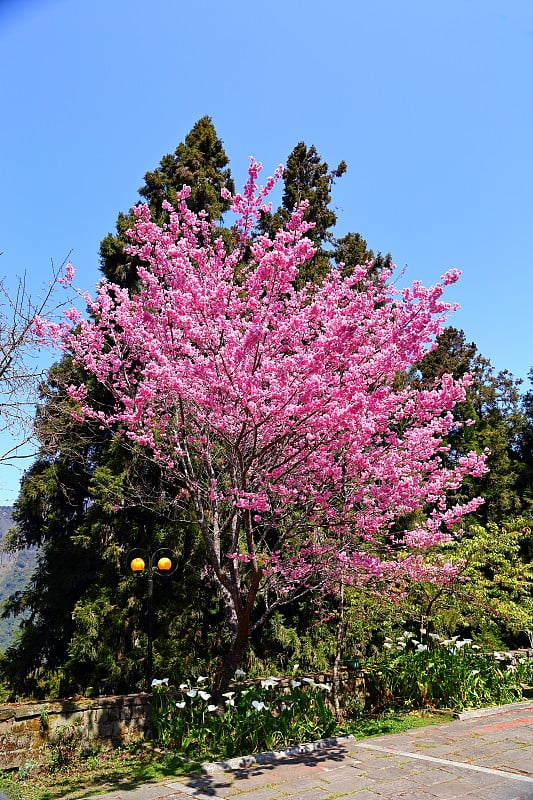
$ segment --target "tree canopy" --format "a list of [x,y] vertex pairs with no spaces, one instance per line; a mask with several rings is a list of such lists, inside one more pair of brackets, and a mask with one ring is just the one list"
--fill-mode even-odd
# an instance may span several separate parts
[[[452,306],[441,300],[443,287],[458,279],[453,269],[434,287],[393,288],[388,270],[367,279],[365,266],[342,278],[333,264],[321,283],[294,289],[299,269],[316,254],[304,218],[307,203],[300,204],[273,236],[252,236],[254,222],[265,210],[265,199],[276,181],[270,177],[263,188],[256,185],[261,166],[252,160],[244,192],[230,198],[238,218],[236,245],[228,250],[221,237],[213,238],[213,222],[187,208],[188,186],[177,194],[177,208],[164,204],[170,220],[160,226],[153,221],[148,206],[137,206],[129,253],[141,260],[135,294],[112,283],[102,283],[90,307],[92,320],[73,319],[75,330],[64,335],[63,344],[115,399],[111,412],[92,404],[84,382],[70,387],[68,392],[83,413],[104,427],[118,428],[125,440],[146,450],[174,488],[175,504],[193,516],[204,541],[207,569],[220,594],[227,616],[231,645],[218,683],[224,689],[247,648],[251,630],[282,604],[304,592],[328,589],[343,571],[350,581],[394,584],[400,574],[420,576],[424,568],[421,552],[448,539],[455,525],[482,500],[450,505],[447,497],[467,476],[484,473],[484,457],[472,451],[448,465],[443,457],[443,437],[456,425],[451,409],[465,397],[466,380],[445,375],[429,389],[396,388],[396,375],[421,359]],[[446,564],[431,565],[434,578],[448,577]],[[401,519],[418,512],[416,525],[402,529]],[[251,255],[237,271],[245,251]]]

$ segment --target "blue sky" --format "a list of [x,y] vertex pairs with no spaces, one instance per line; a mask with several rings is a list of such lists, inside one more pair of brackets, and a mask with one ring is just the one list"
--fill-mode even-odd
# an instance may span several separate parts
[[[406,279],[433,283],[448,267],[462,268],[463,276],[447,295],[462,306],[452,320],[494,365],[524,379],[533,363],[531,318],[533,231],[533,112],[533,4],[528,0],[371,0],[249,0],[181,2],[177,0],[0,0],[1,161],[0,224],[0,274],[14,276],[26,271],[35,290],[47,280],[51,261],[58,265],[71,250],[79,287],[91,289],[99,277],[97,252],[100,240],[113,227],[117,213],[133,205],[144,174],[176,147],[200,116],[210,115],[230,157],[237,184],[244,179],[248,155],[255,155],[270,173],[301,140],[314,145],[331,167],[344,158],[350,167],[333,192],[341,233],[358,230],[374,250],[389,251],[398,265],[407,265]],[[0,471],[0,505],[15,500],[20,472],[5,468]]]

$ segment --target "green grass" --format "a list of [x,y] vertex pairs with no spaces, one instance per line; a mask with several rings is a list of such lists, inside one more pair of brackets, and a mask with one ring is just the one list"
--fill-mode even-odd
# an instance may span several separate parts
[[173,754],[165,754],[145,745],[145,747],[125,748],[102,752],[76,761],[69,765],[53,771],[35,769],[22,778],[17,772],[9,773],[0,773],[0,789],[12,800],[84,800],[92,795],[102,794],[116,790],[131,790],[142,784],[162,780],[166,777],[172,777],[198,771],[199,767],[197,763],[184,761],[180,756]]
[[426,711],[413,711],[409,712],[391,711],[382,714],[374,718],[364,718],[353,721],[345,726],[345,732],[353,735],[356,739],[360,739],[403,732],[407,730],[451,721],[454,715],[442,713],[436,714]]
[[[132,790],[140,785],[171,777],[193,773],[199,769],[199,763],[184,760],[181,756],[145,745],[100,752],[53,771],[33,771],[24,777],[15,773],[0,773],[0,789],[12,800],[86,800],[89,796],[119,790]],[[413,728],[449,721],[452,715],[436,715],[425,712],[391,712],[375,718],[359,719],[343,727],[339,734],[351,733],[358,739],[400,732]]]

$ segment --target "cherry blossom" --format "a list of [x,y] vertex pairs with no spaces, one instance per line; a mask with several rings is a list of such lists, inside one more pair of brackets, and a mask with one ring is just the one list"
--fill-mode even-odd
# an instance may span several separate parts
[[[310,591],[327,592],[340,580],[388,593],[410,579],[452,581],[456,568],[442,560],[425,561],[424,553],[459,532],[462,519],[482,502],[479,498],[458,504],[453,498],[466,475],[480,476],[485,470],[484,456],[473,452],[454,461],[443,440],[456,423],[452,409],[464,399],[470,376],[456,380],[447,374],[423,390],[398,379],[432,347],[444,321],[457,306],[442,299],[444,290],[459,278],[458,270],[450,270],[434,285],[396,288],[393,269],[371,277],[370,265],[360,265],[346,278],[335,263],[321,284],[294,288],[299,269],[315,253],[304,217],[305,203],[295,209],[288,223],[271,236],[253,234],[255,221],[268,208],[265,199],[281,172],[258,188],[260,165],[252,158],[245,190],[231,199],[238,221],[230,247],[203,214],[187,209],[188,187],[179,193],[176,209],[167,204],[168,222],[160,226],[151,220],[148,206],[136,206],[129,253],[141,262],[136,293],[102,280],[93,299],[87,298],[90,317],[81,322],[75,314],[49,333],[108,389],[116,401],[114,408],[105,410],[92,406],[84,384],[71,386],[70,395],[78,413],[122,433],[125,440],[157,462],[176,487],[176,500],[202,533],[206,549],[205,578],[217,584],[226,609],[232,643],[218,689],[226,688],[245,651],[251,631],[262,624],[275,608]],[[416,517],[416,525],[403,529],[401,520]]]

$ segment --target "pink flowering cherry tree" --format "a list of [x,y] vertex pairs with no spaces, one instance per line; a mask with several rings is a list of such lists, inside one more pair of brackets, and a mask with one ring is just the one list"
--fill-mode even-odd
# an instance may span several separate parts
[[[397,379],[430,348],[453,305],[442,301],[443,287],[456,281],[458,274],[454,269],[429,289],[416,282],[410,288],[396,289],[388,271],[370,279],[364,264],[346,278],[334,263],[322,284],[294,289],[299,267],[314,255],[302,206],[295,209],[288,224],[271,237],[253,234],[253,226],[280,171],[262,187],[256,185],[261,166],[252,159],[244,192],[231,198],[237,218],[233,247],[226,246],[204,214],[191,213],[186,204],[189,189],[184,186],[175,209],[168,206],[169,222],[161,227],[152,222],[147,206],[137,206],[130,251],[142,261],[135,294],[103,280],[89,303],[90,319],[81,320],[72,312],[59,335],[63,346],[112,393],[116,405],[110,414],[90,405],[84,385],[69,387],[81,413],[111,427],[157,462],[175,487],[176,500],[200,529],[205,544],[206,572],[218,588],[227,614],[231,645],[218,675],[217,692],[225,689],[247,650],[250,635],[275,609],[310,592],[330,593],[340,580],[389,592],[409,578],[447,581],[454,575],[450,564],[423,558],[427,550],[448,540],[481,499],[458,505],[452,500],[464,477],[484,472],[484,457],[475,453],[453,460],[442,440],[455,424],[452,409],[464,396],[468,380],[445,376],[429,390],[415,389]],[[418,521],[404,530],[401,521],[410,518]]]

